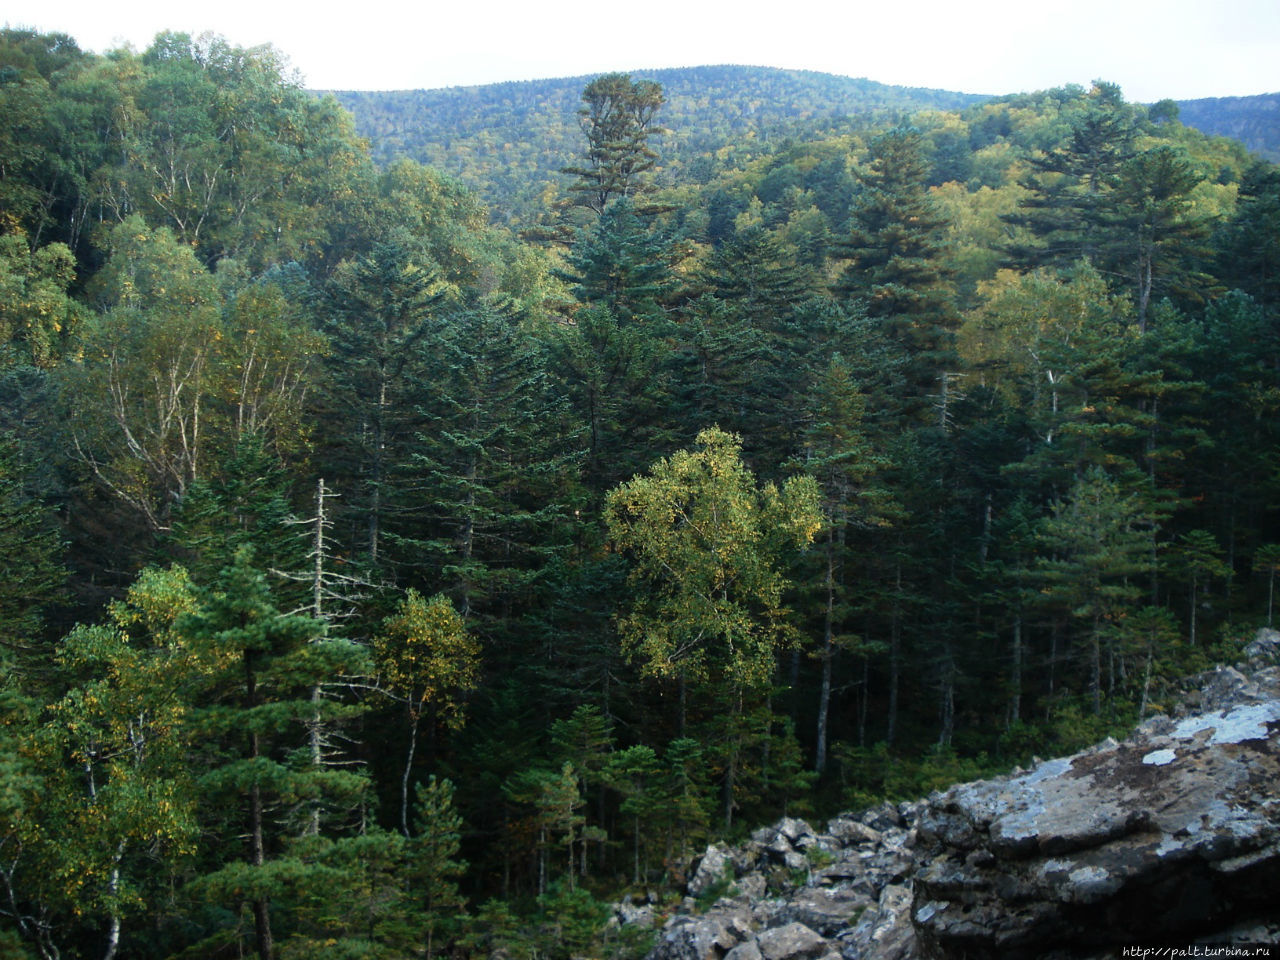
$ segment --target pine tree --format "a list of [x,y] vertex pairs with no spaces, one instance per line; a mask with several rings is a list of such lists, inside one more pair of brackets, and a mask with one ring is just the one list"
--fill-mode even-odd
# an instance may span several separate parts
[[568,188],[579,204],[602,216],[614,200],[641,198],[653,189],[651,175],[659,157],[648,142],[666,132],[656,122],[656,115],[666,100],[661,85],[653,81],[633,81],[628,74],[614,73],[595,78],[584,88],[581,99],[585,105],[579,110],[579,122],[587,141],[585,164],[565,167],[561,172],[577,178]]
[[432,960],[439,950],[460,932],[460,919],[467,902],[458,889],[458,879],[466,872],[467,864],[457,858],[460,849],[462,822],[454,807],[454,789],[450,779],[439,780],[433,775],[425,783],[421,782],[416,787],[415,832],[408,845],[408,878],[417,903],[416,922],[420,927],[425,960]]
[[850,235],[836,247],[836,258],[849,262],[836,286],[836,293],[855,300],[868,315],[884,323],[901,349],[907,352],[916,390],[926,389],[940,373],[952,367],[954,317],[948,271],[942,257],[946,222],[928,195],[928,165],[923,156],[919,131],[897,128],[875,139],[870,146],[870,162],[861,174],[862,190],[855,198]]
[[1186,155],[1165,144],[1133,156],[1121,166],[1114,193],[1114,236],[1098,256],[1117,273],[1130,278],[1138,330],[1145,333],[1153,295],[1160,293],[1179,296],[1184,301],[1201,302],[1214,284],[1203,266],[1211,260],[1208,242],[1211,228],[1209,217],[1196,212],[1193,191],[1205,178]]
[[1030,193],[1020,204],[1020,211],[1007,220],[1032,232],[1035,244],[1016,246],[1009,252],[1018,265],[1064,267],[1083,259],[1096,260],[1106,240],[1112,209],[1112,194],[1118,184],[1123,164],[1133,155],[1133,141],[1136,134],[1134,111],[1125,105],[1120,90],[1114,84],[1097,81],[1083,101],[1075,104],[1070,112],[1071,134],[1065,145],[1029,160],[1031,171],[1020,183]]
[[[243,548],[212,585],[201,590],[198,608],[175,625],[206,669],[200,707],[191,722],[206,743],[199,782],[206,819],[204,830],[227,841],[247,836],[247,853],[242,861],[231,860],[200,877],[195,885],[211,900],[238,908],[247,905],[253,914],[254,948],[263,960],[271,960],[275,949],[271,903],[288,889],[286,882],[303,882],[318,869],[290,846],[290,839],[307,837],[316,805],[321,805],[336,828],[339,816],[356,814],[367,801],[368,781],[363,774],[338,766],[313,764],[307,730],[317,707],[310,694],[318,682],[369,674],[364,648],[345,640],[326,637],[324,624],[309,617],[282,613],[274,602],[263,575],[252,566],[249,552]],[[327,700],[322,706],[323,720],[332,723],[356,709]],[[324,839],[311,837],[305,846],[313,847]]]

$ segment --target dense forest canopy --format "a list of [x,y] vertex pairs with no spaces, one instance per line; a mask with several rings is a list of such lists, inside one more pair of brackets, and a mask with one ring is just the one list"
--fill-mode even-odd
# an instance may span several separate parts
[[[1001,98],[919,101],[899,90],[862,116],[834,112],[693,130],[686,119],[733,90],[733,70],[573,81],[567,158],[518,133],[478,150],[470,132],[425,165],[391,146],[380,165],[338,101],[301,90],[273,50],[163,33],[145,51],[87,55],[70,37],[7,29],[0,37],[0,520],[6,568],[0,591],[0,953],[15,957],[364,957],[637,955],[644,936],[605,926],[606,902],[628,892],[674,893],[695,850],[781,813],[818,813],[918,792],[1089,742],[1166,706],[1174,678],[1234,653],[1251,629],[1272,622],[1280,549],[1276,452],[1280,417],[1280,171],[1242,146],[1183,126],[1175,104],[1135,105],[1108,82]],[[453,175],[502,183],[512,208],[492,211]],[[776,108],[768,85],[744,91],[768,119]],[[502,88],[475,108],[497,130]]]
[[[524,225],[545,207],[546,192],[562,185],[557,172],[579,154],[582,141],[575,118],[580,94],[590,76],[432,90],[334,91],[333,95],[354,115],[357,133],[369,139],[375,160],[384,164],[406,156],[458,179],[485,200],[496,223]],[[667,130],[662,141],[663,181],[674,184],[689,179],[703,181],[716,171],[737,166],[785,147],[790,140],[812,140],[856,132],[871,125],[888,126],[924,111],[961,112],[999,98],[898,86],[816,72],[726,65],[648,71],[642,76],[661,85],[667,98],[660,117]],[[1278,93],[1267,95],[1160,103],[1154,107],[1205,133],[1233,138],[1270,161],[1280,160],[1280,130],[1274,121]],[[984,146],[976,137],[971,148],[953,147],[968,152]]]

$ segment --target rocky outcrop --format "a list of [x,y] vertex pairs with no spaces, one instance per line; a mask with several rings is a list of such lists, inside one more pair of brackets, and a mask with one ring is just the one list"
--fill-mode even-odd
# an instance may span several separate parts
[[1280,920],[1275,892],[1280,881],[1280,686],[1274,667],[1249,674],[1223,667],[1202,680],[1197,713],[1151,719],[1122,743],[1109,742],[1074,756],[1041,763],[1032,771],[1004,779],[960,785],[928,800],[918,825],[920,867],[914,878],[914,924],[925,955],[1016,958],[1090,955],[1128,942],[1185,944],[1199,938],[1215,938],[1243,920]]
[[[909,960],[913,958],[1054,958],[1110,956],[1123,944],[1280,941],[1280,689],[1280,632],[1262,631],[1246,651],[1250,662],[1197,677],[1174,716],[1149,719],[1123,742],[1108,741],[1074,756],[1043,762],[1007,777],[955,786],[923,801],[841,815],[818,830],[801,820],[786,819],[757,832],[742,847],[710,846],[697,865],[678,913],[665,920],[649,960]],[[698,899],[723,888],[724,896],[700,912]]]

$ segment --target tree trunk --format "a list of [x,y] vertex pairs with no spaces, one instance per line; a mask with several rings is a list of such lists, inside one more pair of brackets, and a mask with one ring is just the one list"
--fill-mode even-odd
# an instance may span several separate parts
[[407,818],[409,785],[417,741],[420,718],[420,713],[410,705],[410,740],[401,786],[401,827],[403,835],[408,839],[410,835]]
[[819,775],[826,771],[828,720],[834,652],[834,601],[835,595],[834,560],[834,533],[829,531],[827,547],[826,598],[820,692],[819,696],[814,769]]
[[[250,862],[254,867],[262,868],[265,864],[264,811],[260,784],[255,780],[250,787],[249,804]],[[257,951],[261,960],[272,960],[273,942],[270,920],[270,897],[264,893],[252,901]],[[256,677],[253,666],[251,652],[246,651],[244,658],[246,677],[246,705],[251,712],[256,706]],[[262,754],[257,732],[251,732],[249,737],[250,759],[256,761]]]
[[896,565],[895,582],[895,594],[893,603],[890,638],[890,663],[888,711],[886,735],[886,744],[892,748],[895,741],[898,711],[901,647],[900,628],[901,610],[901,562]]
[[1189,642],[1192,647],[1197,645],[1196,633],[1197,617],[1197,578],[1193,572],[1190,585],[1189,636]]
[[1010,724],[1020,721],[1022,690],[1022,668],[1023,654],[1022,631],[1022,618],[1020,610],[1015,616],[1013,625],[1011,683]]
[[1101,627],[1100,618],[1095,613],[1090,637],[1089,660],[1089,689],[1093,714],[1098,716],[1101,712]]
[[954,729],[955,705],[954,695],[955,687],[955,672],[949,648],[945,655],[941,682],[939,712],[940,725],[939,729],[938,746],[946,748],[951,745]]

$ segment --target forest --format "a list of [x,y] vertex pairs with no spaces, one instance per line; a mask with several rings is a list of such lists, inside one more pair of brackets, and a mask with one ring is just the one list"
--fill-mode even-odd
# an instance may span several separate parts
[[337,99],[306,92],[271,47],[240,49],[215,36],[159,35],[147,50],[88,54],[66,35],[0,30],[0,769],[0,956],[18,958],[424,957],[641,957],[644,932],[608,925],[609,903],[631,894],[671,906],[700,850],[783,815],[816,817],[895,800],[1082,747],[1166,708],[1179,678],[1235,655],[1273,616],[1280,559],[1280,169],[1238,144],[1182,125],[1176,103],[1132,104],[1112,82],[795,124],[767,142],[725,131],[683,131],[680,163],[668,164],[664,85],[619,73],[587,79],[576,91],[577,151],[527,205],[496,212],[447,173],[404,157],[379,162]]

